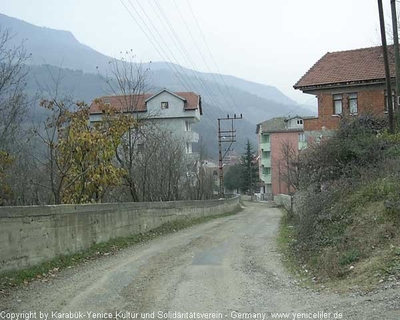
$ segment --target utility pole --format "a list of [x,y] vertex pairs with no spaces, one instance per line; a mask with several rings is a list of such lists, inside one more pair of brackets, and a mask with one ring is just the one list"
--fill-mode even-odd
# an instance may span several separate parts
[[394,126],[393,109],[392,98],[391,79],[389,65],[386,39],[384,19],[382,0],[378,0],[378,4],[380,24],[381,35],[383,52],[384,61],[386,78],[386,85],[388,104],[389,131],[390,133],[394,134]]
[[[235,113],[233,117],[231,117],[230,118],[229,113],[226,118],[218,118],[218,136],[219,158],[219,162],[218,166],[219,170],[219,197],[224,199],[224,183],[223,164],[223,160],[229,150],[231,145],[236,141],[236,130],[234,130],[234,121],[242,119],[242,113],[239,118]],[[221,121],[231,121],[231,130],[221,130]],[[222,143],[231,143],[227,149],[223,156],[222,153]]]
[[391,0],[391,9],[392,19],[393,37],[394,49],[395,57],[396,79],[396,92],[395,96],[396,96],[395,102],[397,114],[398,113],[400,112],[399,100],[400,90],[400,58],[399,53],[398,32],[397,15],[396,4],[396,0]]

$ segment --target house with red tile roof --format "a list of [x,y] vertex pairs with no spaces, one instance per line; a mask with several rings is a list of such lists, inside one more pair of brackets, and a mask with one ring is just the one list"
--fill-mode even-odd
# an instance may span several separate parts
[[146,93],[146,94],[106,96],[96,99],[90,104],[90,123],[101,121],[102,117],[101,105],[106,104],[121,112],[134,114],[145,121],[151,121],[164,129],[169,131],[177,137],[181,138],[185,145],[186,153],[192,154],[192,145],[200,140],[198,133],[192,131],[192,124],[199,122],[202,114],[202,109],[201,96],[192,92],[172,92],[166,89],[164,89],[154,94]]
[[[315,95],[318,100],[318,117],[310,119],[304,119],[304,130],[307,136],[320,137],[327,135],[338,127],[340,119],[345,116],[354,116],[365,113],[380,115],[387,113],[387,99],[383,53],[382,46],[336,52],[328,52],[307,71],[293,87],[305,93]],[[395,69],[393,47],[389,47],[389,58],[391,75],[393,83],[395,79]]]

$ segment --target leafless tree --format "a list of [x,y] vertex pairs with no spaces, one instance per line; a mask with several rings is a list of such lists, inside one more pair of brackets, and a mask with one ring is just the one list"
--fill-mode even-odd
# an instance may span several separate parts
[[24,91],[26,84],[26,77],[28,73],[28,69],[25,64],[30,57],[26,52],[22,43],[14,47],[11,43],[13,37],[10,30],[0,28],[0,150],[7,151],[11,148],[15,141],[17,132],[21,129],[22,122],[27,110],[27,97]]
[[287,191],[290,194],[294,192],[298,189],[299,183],[299,153],[295,145],[291,141],[287,140],[282,140],[280,148],[281,155],[280,159],[276,160],[278,166],[279,176],[279,182],[285,183]]

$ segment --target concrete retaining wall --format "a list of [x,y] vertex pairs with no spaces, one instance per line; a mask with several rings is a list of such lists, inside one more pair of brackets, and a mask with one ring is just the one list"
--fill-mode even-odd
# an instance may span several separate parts
[[168,222],[190,218],[195,218],[226,213],[236,209],[239,205],[239,197],[230,199],[205,201],[190,201],[139,203],[123,203],[45,206],[15,207],[0,207],[0,272],[32,266],[60,255],[71,254],[88,248],[94,244],[104,242],[117,237],[124,237],[146,232]]
[[279,194],[279,195],[274,196],[274,202],[279,206],[284,206],[284,208],[288,211],[292,210],[291,203],[291,196],[283,194]]

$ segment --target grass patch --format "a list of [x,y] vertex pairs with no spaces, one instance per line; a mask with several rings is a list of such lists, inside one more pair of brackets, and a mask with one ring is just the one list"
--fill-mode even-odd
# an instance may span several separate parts
[[233,215],[238,213],[243,209],[239,206],[231,212],[212,216],[208,216],[194,219],[188,219],[166,223],[145,233],[126,237],[115,238],[103,243],[96,244],[85,250],[77,253],[60,256],[35,266],[15,271],[9,271],[0,274],[0,294],[11,288],[24,284],[28,284],[31,280],[39,279],[46,281],[54,276],[63,269],[70,268],[86,261],[92,260],[115,253],[120,250],[131,246],[151,240],[163,235],[169,234],[203,223],[213,220]]
[[339,260],[339,264],[342,266],[350,265],[351,264],[358,261],[360,257],[360,253],[358,249],[353,248],[348,250],[343,253],[342,254]]
[[281,212],[282,210],[283,215],[280,221],[279,228],[278,239],[277,237],[278,250],[283,257],[282,261],[284,266],[291,274],[295,276],[306,285],[310,285],[311,283],[308,272],[308,270],[301,266],[294,252],[294,246],[296,242],[296,233],[294,223],[294,217],[289,216],[288,212],[282,207],[280,207]]

